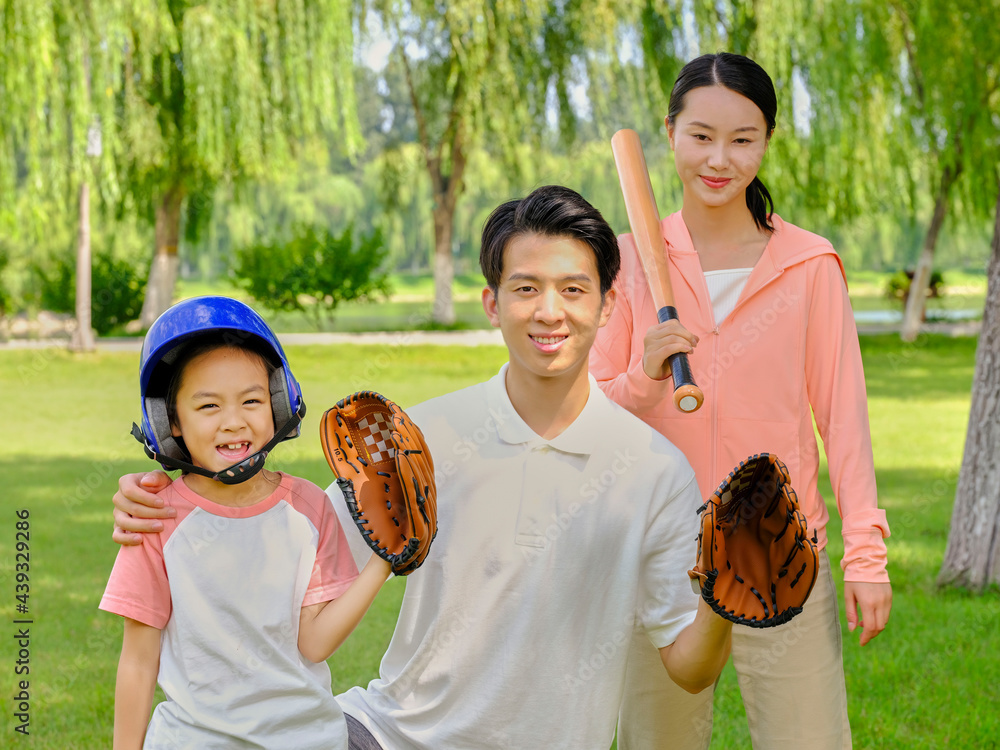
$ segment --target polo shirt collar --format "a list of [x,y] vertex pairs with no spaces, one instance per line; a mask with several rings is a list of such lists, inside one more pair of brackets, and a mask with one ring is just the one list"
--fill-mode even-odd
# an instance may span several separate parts
[[495,419],[499,438],[504,442],[514,445],[523,444],[530,448],[548,446],[566,453],[589,455],[596,450],[602,427],[610,413],[610,405],[593,376],[588,374],[590,387],[587,403],[572,424],[554,438],[546,439],[539,435],[524,421],[513,407],[505,386],[505,378],[509,363],[505,363],[497,375],[487,381],[487,396],[491,413],[504,417]]

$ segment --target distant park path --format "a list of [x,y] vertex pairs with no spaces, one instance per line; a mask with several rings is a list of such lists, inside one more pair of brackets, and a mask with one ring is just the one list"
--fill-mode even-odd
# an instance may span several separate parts
[[[503,345],[503,339],[498,329],[459,331],[416,331],[355,333],[337,332],[291,333],[279,334],[279,340],[286,345],[316,345],[339,344],[400,346],[405,345],[454,345],[458,346]],[[927,323],[922,326],[921,333],[961,336],[975,336],[980,332],[981,320],[957,323],[939,322]],[[18,349],[66,347],[68,341],[64,338],[45,339],[13,339],[0,343],[0,349]],[[136,338],[98,338],[97,348],[104,351],[140,351],[142,339]],[[861,335],[899,332],[899,324],[862,324],[857,327]]]

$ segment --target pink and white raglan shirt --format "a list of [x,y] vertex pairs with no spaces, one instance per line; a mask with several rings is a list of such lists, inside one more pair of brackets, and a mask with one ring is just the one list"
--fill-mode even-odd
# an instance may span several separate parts
[[121,548],[99,608],[163,630],[158,681],[167,698],[152,713],[144,748],[196,747],[202,749],[242,746],[346,749],[346,723],[331,690],[331,678],[327,663],[314,663],[302,656],[297,647],[300,608],[340,597],[358,574],[341,527],[324,491],[307,481],[282,473],[279,487],[266,499],[248,508],[221,506],[195,494],[180,477],[159,495],[178,511],[175,519],[165,519],[162,533],[146,535],[143,545]]

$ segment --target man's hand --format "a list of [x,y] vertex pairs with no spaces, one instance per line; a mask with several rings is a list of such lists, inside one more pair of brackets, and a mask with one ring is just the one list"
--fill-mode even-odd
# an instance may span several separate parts
[[142,533],[157,532],[162,531],[163,525],[158,519],[176,517],[176,510],[170,507],[164,508],[164,503],[156,494],[171,484],[170,476],[159,470],[146,473],[126,474],[119,479],[119,491],[113,496],[115,525],[112,538],[118,544],[129,546],[142,544]]
[[644,337],[643,370],[648,377],[655,380],[663,380],[671,376],[671,369],[667,361],[670,356],[680,352],[691,353],[698,342],[698,337],[686,329],[676,320],[669,320],[664,323],[659,323],[650,327]]
[[[890,614],[892,599],[892,592],[890,583],[869,583],[844,581],[844,595],[848,630],[852,633],[859,625],[862,629],[859,645],[864,646],[882,632],[885,628]],[[857,613],[860,609],[860,619]]]

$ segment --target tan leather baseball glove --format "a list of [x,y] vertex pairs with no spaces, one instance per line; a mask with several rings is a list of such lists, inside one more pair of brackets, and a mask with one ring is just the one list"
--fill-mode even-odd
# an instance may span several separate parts
[[698,540],[698,563],[689,574],[705,601],[721,616],[735,623],[760,628],[780,625],[801,612],[815,582],[818,570],[818,554],[815,534],[810,535],[784,464],[772,454],[759,454],[749,458],[738,466],[700,509],[702,524]]
[[389,561],[395,575],[407,575],[417,569],[425,560],[437,530],[436,495],[433,460],[422,433],[398,405],[374,391],[361,391],[340,401],[323,415],[320,426],[321,439],[325,455],[346,500],[350,512],[366,541],[375,553]]

